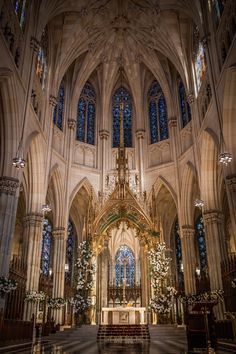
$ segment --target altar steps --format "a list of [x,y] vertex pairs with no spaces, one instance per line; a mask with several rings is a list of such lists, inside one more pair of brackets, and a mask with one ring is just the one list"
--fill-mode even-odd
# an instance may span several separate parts
[[150,336],[149,332],[148,325],[100,325],[99,328],[97,337],[97,341],[100,343],[140,343],[149,342],[150,340]]

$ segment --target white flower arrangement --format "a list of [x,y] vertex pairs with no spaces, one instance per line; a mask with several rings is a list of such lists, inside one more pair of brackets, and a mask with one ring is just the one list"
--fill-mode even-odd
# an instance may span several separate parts
[[4,276],[1,276],[0,279],[0,295],[2,298],[5,294],[10,292],[11,291],[16,290],[17,286],[17,282],[14,280],[8,278]]
[[79,256],[76,264],[78,271],[77,279],[76,292],[74,298],[69,300],[70,304],[74,307],[76,313],[82,314],[91,306],[92,302],[90,296],[89,298],[89,293],[93,287],[94,282],[93,280],[93,276],[95,272],[95,266],[92,262],[93,253],[91,247],[90,243],[88,241],[84,241],[80,243],[78,248],[79,252]]
[[53,309],[60,309],[65,306],[66,300],[60,297],[56,298],[50,298],[48,301],[48,306],[52,308]]
[[151,300],[150,306],[154,311],[155,312],[161,314],[169,314],[171,310],[173,303],[173,299],[174,297],[177,293],[176,289],[173,287],[168,286],[166,289],[166,293],[165,294],[161,293],[157,294],[154,299]]
[[41,291],[40,292],[36,291],[31,291],[26,294],[25,301],[32,302],[40,302],[45,300],[45,293]]

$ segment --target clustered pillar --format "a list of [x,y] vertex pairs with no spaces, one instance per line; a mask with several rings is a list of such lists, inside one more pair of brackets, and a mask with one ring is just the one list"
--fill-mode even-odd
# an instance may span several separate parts
[[194,247],[195,230],[190,226],[182,226],[182,237],[181,242],[182,240],[183,259],[184,275],[185,293],[188,295],[189,294],[195,294],[196,292],[196,281],[195,276],[196,266],[195,245]]

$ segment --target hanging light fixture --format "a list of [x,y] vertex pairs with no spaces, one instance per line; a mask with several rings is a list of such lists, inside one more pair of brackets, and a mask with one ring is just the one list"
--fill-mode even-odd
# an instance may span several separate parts
[[195,199],[194,204],[194,206],[199,208],[202,209],[204,205],[204,201],[200,199]]
[[219,163],[221,163],[225,165],[228,165],[232,160],[232,154],[228,152],[223,152],[219,154]]
[[26,161],[23,156],[24,156],[24,140],[23,142],[26,122],[27,113],[31,96],[30,87],[31,87],[30,83],[31,83],[32,76],[34,73],[33,69],[34,63],[34,57],[37,52],[39,48],[39,44],[36,38],[32,37],[31,40],[30,44],[33,51],[32,55],[31,60],[29,75],[27,86],[27,90],[26,97],[24,102],[23,115],[23,121],[22,125],[21,134],[19,145],[17,150],[16,155],[12,160],[12,165],[17,169],[22,169],[26,166]]
[[42,211],[44,214],[49,213],[52,209],[50,205],[48,204],[43,204],[42,207]]

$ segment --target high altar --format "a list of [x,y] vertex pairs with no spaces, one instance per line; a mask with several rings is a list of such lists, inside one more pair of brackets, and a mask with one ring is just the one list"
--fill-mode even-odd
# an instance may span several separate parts
[[121,307],[111,308],[103,307],[102,310],[102,314],[101,323],[102,325],[115,324],[120,324],[118,325],[126,324],[124,325],[131,324],[145,324],[147,323],[146,314],[146,308],[144,307]]

